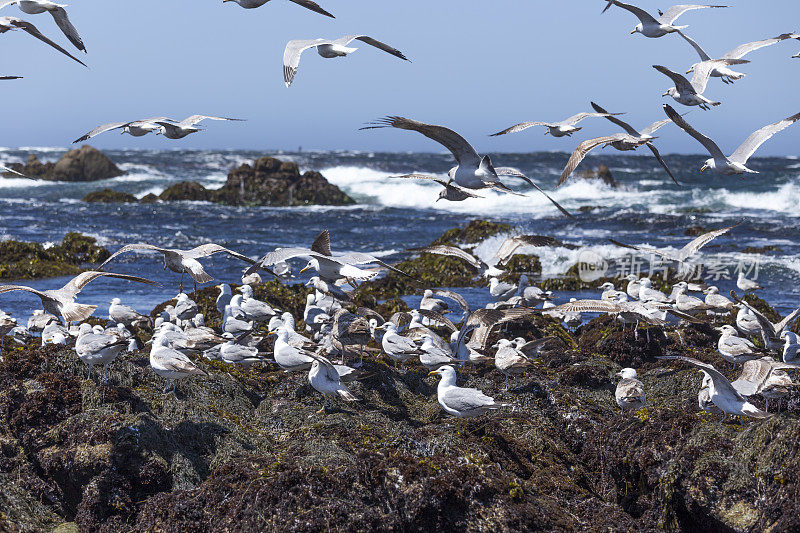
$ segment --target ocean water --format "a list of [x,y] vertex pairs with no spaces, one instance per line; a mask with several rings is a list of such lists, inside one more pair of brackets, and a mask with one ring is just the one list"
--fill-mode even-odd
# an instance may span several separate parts
[[[556,191],[552,190],[569,155],[562,153],[494,154],[494,164],[520,168],[577,217],[568,221],[543,197],[521,181],[509,179],[507,183],[527,196],[509,196],[481,190],[483,198],[457,203],[435,202],[439,185],[388,178],[394,175],[417,171],[445,175],[453,162],[448,154],[341,152],[158,151],[118,150],[105,153],[128,173],[110,180],[90,183],[41,182],[0,178],[0,238],[57,243],[68,230],[95,236],[99,243],[113,250],[126,243],[144,242],[166,247],[188,248],[213,241],[255,258],[279,246],[308,245],[320,230],[329,229],[334,250],[371,251],[389,261],[401,260],[405,249],[429,243],[446,230],[477,218],[512,223],[520,232],[547,235],[585,248],[574,250],[561,247],[529,249],[541,258],[545,278],[562,274],[589,250],[610,261],[612,268],[648,274],[650,266],[631,259],[629,252],[608,242],[609,237],[627,243],[679,249],[691,239],[683,234],[688,226],[716,228],[743,222],[729,234],[716,240],[703,250],[702,260],[723,294],[735,287],[736,271],[742,269],[766,287],[762,295],[783,312],[800,305],[800,160],[790,157],[753,159],[750,166],[761,173],[740,178],[699,172],[704,156],[669,156],[665,158],[684,187],[675,186],[652,158],[607,152],[587,159],[579,170],[607,163],[620,186],[614,189],[599,182],[574,178]],[[107,187],[136,195],[157,194],[178,181],[195,180],[212,189],[222,185],[230,168],[265,155],[296,161],[302,170],[317,170],[356,199],[360,205],[346,207],[258,208],[221,206],[198,202],[140,205],[83,203],[79,199],[89,192]],[[146,276],[163,285],[156,289],[127,282],[100,280],[87,286],[78,301],[99,305],[96,316],[105,316],[109,300],[116,296],[144,313],[177,293],[179,276],[164,269],[159,255],[131,253],[121,256],[109,270]],[[43,161],[56,161],[66,150],[62,148],[26,147],[19,149],[0,148],[0,163],[23,162],[32,152]],[[209,273],[221,282],[239,282],[242,264],[221,255],[204,260]],[[22,318],[39,306],[38,298],[25,292],[0,295],[0,308]],[[475,253],[488,262],[504,238],[498,235],[479,245]],[[39,289],[62,286],[64,279],[30,282]],[[767,255],[744,253],[745,247],[777,246]],[[481,304],[482,290],[469,290],[471,300]],[[558,294],[560,302],[574,295]]]

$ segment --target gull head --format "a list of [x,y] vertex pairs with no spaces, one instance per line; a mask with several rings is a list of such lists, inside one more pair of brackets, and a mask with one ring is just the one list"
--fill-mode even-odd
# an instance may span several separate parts
[[696,67],[700,64],[699,63],[695,63],[684,73],[686,74],[690,74],[694,72]]
[[319,262],[317,259],[313,258],[307,263],[307,265],[300,270],[300,274],[310,269],[319,270]]
[[712,169],[712,170],[716,169],[716,163],[714,159],[710,158],[704,162],[704,164],[701,168],[701,173],[707,171],[705,170]]
[[678,92],[676,88],[674,87],[670,87],[666,92],[662,94],[662,98],[665,97],[670,96],[674,98],[678,98]]
[[110,302],[111,305],[119,305],[121,302],[120,298],[113,298]]
[[440,200],[448,200],[448,194],[449,190],[446,188],[440,190],[439,194],[435,202],[437,202]]
[[616,374],[617,376],[622,378],[623,379],[636,379],[637,377],[637,373],[635,369],[631,368],[623,368],[621,371]]
[[641,33],[643,30],[643,24],[639,23],[631,32],[631,35],[638,33]]
[[724,335],[735,335],[737,332],[735,328],[733,326],[729,325],[725,325],[714,329],[721,332]]

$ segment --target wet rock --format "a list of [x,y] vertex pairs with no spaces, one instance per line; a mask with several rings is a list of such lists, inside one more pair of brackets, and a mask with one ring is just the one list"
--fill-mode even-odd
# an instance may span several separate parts
[[592,169],[587,169],[580,174],[579,175],[581,179],[590,180],[601,180],[605,184],[611,187],[616,188],[620,185],[616,182],[608,166],[603,164],[601,164],[596,170]]
[[41,163],[32,153],[25,165],[13,164],[11,168],[29,177],[47,180],[76,182],[91,181],[96,181],[113,178],[125,174],[108,157],[98,150],[88,145],[85,145],[78,149],[68,151],[56,162]]
[[97,245],[94,238],[71,232],[65,235],[61,244],[46,248],[38,243],[32,243],[9,240],[0,242],[0,279],[7,280],[37,279],[70,275],[74,275],[82,271],[82,265],[101,262],[110,256],[110,252],[103,247]]
[[779,246],[775,245],[768,245],[759,247],[748,246],[742,249],[742,253],[749,254],[761,254],[761,255],[769,253],[782,253],[783,251]]
[[499,234],[512,232],[514,228],[510,224],[499,223],[483,220],[472,220],[466,226],[449,230],[431,244],[434,245],[442,244],[455,245],[472,245],[477,244],[490,237]]
[[86,195],[81,201],[92,203],[137,203],[139,200],[134,196],[130,194],[106,188],[99,191],[94,191]]
[[143,204],[151,204],[156,202],[160,199],[159,198],[158,196],[152,193],[149,193],[143,197],[138,201]]
[[204,186],[196,182],[190,182],[184,181],[171,186],[164,190],[158,197],[161,201],[211,201],[212,195],[211,191],[207,190]]

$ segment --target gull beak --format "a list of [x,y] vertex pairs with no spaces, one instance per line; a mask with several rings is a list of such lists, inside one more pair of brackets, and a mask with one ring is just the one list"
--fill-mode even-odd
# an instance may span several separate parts
[[703,165],[703,166],[700,171],[702,172],[700,173],[706,172],[704,171],[708,169],[708,165]]
[[[268,336],[276,334],[278,332],[275,330],[271,330],[273,331],[269,331],[267,335]],[[226,1],[228,0],[224,0]]]
[[299,273],[302,273],[310,269],[311,267],[308,265],[301,269]]
[[438,375],[439,371],[437,370],[433,371],[432,371],[428,373],[429,377],[431,375]]
[[544,135],[548,135],[549,133],[549,129],[547,129],[546,131],[545,129]]
[[638,32],[634,29],[630,34],[632,35]]
[[662,94],[662,98],[668,96],[669,96],[669,92],[664,92],[666,93]]
[[686,71],[685,74],[689,74],[693,72],[693,69],[690,69]]

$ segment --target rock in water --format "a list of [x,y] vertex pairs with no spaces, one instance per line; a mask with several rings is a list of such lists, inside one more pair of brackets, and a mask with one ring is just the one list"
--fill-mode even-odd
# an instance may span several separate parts
[[86,145],[78,149],[69,151],[57,162],[41,163],[35,155],[31,154],[25,165],[17,164],[10,165],[13,169],[29,177],[54,181],[68,181],[72,182],[95,181],[112,178],[123,175],[125,172],[120,169],[104,154],[91,146]]
[[158,198],[164,201],[210,201],[212,191],[207,190],[204,186],[196,182],[188,182],[184,181],[169,187],[160,194]]
[[589,180],[598,179],[603,181],[607,185],[614,188],[618,187],[618,184],[613,177],[612,173],[607,165],[601,164],[596,171],[589,169],[580,174],[581,178]]
[[106,188],[99,191],[94,191],[86,195],[81,201],[92,203],[137,203],[138,199],[134,196],[130,194]]

